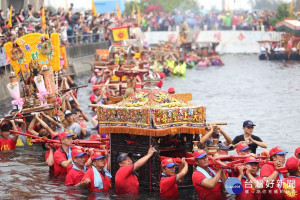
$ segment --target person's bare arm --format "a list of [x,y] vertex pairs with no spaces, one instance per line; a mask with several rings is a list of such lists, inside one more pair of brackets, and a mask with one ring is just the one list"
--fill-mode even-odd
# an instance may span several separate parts
[[42,120],[37,116],[39,115],[36,115],[36,120],[46,129],[49,134],[53,134],[54,133],[50,127]]
[[62,161],[61,164],[62,167],[67,168],[71,163],[72,162],[72,158],[69,159],[65,161]]
[[186,174],[187,174],[188,170],[188,165],[186,161],[185,162],[185,158],[182,158],[182,161],[183,167],[180,172],[176,175],[176,178],[177,182],[181,183],[182,181],[183,183],[183,179]]
[[201,138],[199,143],[201,148],[204,148],[205,143],[211,136],[213,132],[213,127],[211,127],[208,133],[207,133],[202,137]]
[[203,179],[201,183],[201,187],[202,186],[208,189],[212,189],[217,185],[218,181],[219,180],[223,169],[220,168],[216,174],[212,179],[206,178]]
[[140,167],[144,165],[153,154],[155,152],[156,152],[155,148],[151,146],[148,151],[147,155],[146,155],[138,160],[134,163],[134,167],[133,172],[137,171]]
[[250,137],[249,140],[249,141],[254,143],[263,148],[267,148],[267,144],[266,143],[255,140]]
[[34,135],[38,136],[40,134],[34,130],[33,129],[34,126],[36,121],[36,120],[35,116],[32,121],[31,121],[29,125],[28,130],[32,135]]
[[227,146],[230,145],[232,142],[232,140],[230,136],[220,127],[218,127],[219,131],[224,137],[226,141],[223,143]]
[[[14,120],[10,120],[11,124],[12,124],[12,128],[14,131],[18,131],[18,130],[15,124]],[[14,137],[13,138],[14,142],[17,142],[19,134],[14,133]]]

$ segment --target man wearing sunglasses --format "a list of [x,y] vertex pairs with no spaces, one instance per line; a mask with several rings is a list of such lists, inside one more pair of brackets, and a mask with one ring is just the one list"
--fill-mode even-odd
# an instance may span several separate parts
[[244,141],[248,145],[251,150],[251,154],[252,153],[256,154],[256,150],[258,146],[262,147],[263,148],[267,148],[267,145],[257,136],[253,135],[254,126],[257,126],[250,120],[248,120],[243,123],[243,127],[244,133],[243,135],[236,136],[232,142],[233,148],[235,148],[239,145],[238,144]]

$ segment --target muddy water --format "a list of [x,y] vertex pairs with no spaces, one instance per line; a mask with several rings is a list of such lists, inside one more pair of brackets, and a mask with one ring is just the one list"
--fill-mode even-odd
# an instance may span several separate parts
[[[242,134],[242,125],[243,121],[250,119],[257,125],[254,130],[254,134],[258,136],[268,144],[268,149],[275,146],[279,145],[289,152],[288,158],[294,153],[294,149],[300,145],[299,129],[300,119],[300,63],[289,63],[258,61],[257,56],[253,55],[224,55],[222,57],[227,66],[221,67],[201,67],[188,70],[185,78],[168,77],[164,79],[164,83],[163,90],[173,86],[177,92],[191,92],[193,95],[193,103],[207,106],[207,122],[223,121],[227,121],[228,125],[222,128],[233,138],[237,135]],[[100,194],[90,193],[85,190],[71,187],[67,187],[63,185],[63,181],[54,179],[49,177],[48,170],[44,163],[44,153],[38,145],[34,147],[20,148],[12,152],[0,153],[0,199],[85,199],[88,197],[91,199],[114,199],[118,198],[113,191],[105,194]],[[79,90],[78,98],[85,112],[91,113],[91,109],[86,106],[89,104],[88,98],[91,93],[91,87]],[[155,199],[158,197],[141,191],[140,199]],[[181,196],[191,200],[194,195],[194,190],[189,190],[184,192]],[[77,79],[77,84],[84,84],[87,82],[89,75],[84,75]],[[8,110],[8,102],[1,103],[2,114]],[[264,149],[258,148],[258,153]],[[88,126],[92,127],[90,123]]]

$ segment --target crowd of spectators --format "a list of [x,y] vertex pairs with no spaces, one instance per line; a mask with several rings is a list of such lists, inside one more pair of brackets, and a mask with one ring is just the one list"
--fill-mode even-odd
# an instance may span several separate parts
[[[3,10],[0,10],[0,48],[8,41],[13,41],[17,38],[27,33],[40,32],[50,34],[54,32],[60,33],[61,43],[66,45],[79,44],[100,41],[109,39],[109,28],[113,26],[126,25],[138,25],[137,21],[138,17],[136,13],[129,16],[122,16],[122,19],[119,19],[114,12],[95,15],[89,10],[81,12],[75,12],[72,3],[67,10],[64,8],[60,8],[56,11],[45,9],[45,17],[47,26],[45,30],[41,27],[42,8],[36,12],[30,3],[26,9],[12,10],[12,26],[8,28],[9,10],[6,17]],[[261,25],[264,25],[265,30],[272,30],[273,28],[268,21],[276,14],[274,12],[265,10],[260,12],[234,12],[225,11],[223,12],[207,11],[202,8],[197,14],[191,11],[181,12],[176,9],[173,13],[169,13],[162,11],[153,11],[148,14],[142,13],[141,18],[140,26],[143,31],[175,31],[177,27],[181,28],[183,22],[186,21],[192,30],[231,30],[234,26],[236,30],[260,30]]]

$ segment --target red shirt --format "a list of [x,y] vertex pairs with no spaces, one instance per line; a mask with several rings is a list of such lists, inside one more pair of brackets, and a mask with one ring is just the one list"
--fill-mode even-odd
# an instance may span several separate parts
[[117,172],[115,176],[115,182],[116,194],[120,195],[123,194],[139,194],[139,183],[137,178],[133,171],[134,167],[134,166],[132,163],[131,165],[125,166],[120,168]]
[[103,176],[103,174],[99,172],[100,175],[103,183],[103,189],[99,190],[101,189],[95,187],[94,182],[94,175],[93,168],[89,168],[91,169],[88,169],[86,173],[84,175],[82,179],[83,180],[87,179],[88,178],[92,181],[87,185],[88,189],[88,190],[93,191],[106,191],[110,189],[111,187],[111,178],[109,178],[104,174]]
[[[284,199],[282,191],[278,188],[278,184],[276,183],[280,182],[280,179],[278,175],[274,181],[265,182],[267,183],[266,184],[265,188],[266,192],[264,193],[262,193],[262,199],[266,199],[279,200]],[[268,164],[264,164],[261,169],[260,173],[260,177],[267,177],[271,175],[275,170],[275,167],[272,165]],[[275,184],[272,184],[273,183]]]
[[65,178],[65,177],[67,173],[67,168],[62,167],[61,164],[63,161],[67,161],[68,159],[66,153],[61,149],[63,148],[59,148],[55,151],[54,156],[54,177]]
[[298,176],[290,176],[286,178],[284,178],[283,183],[283,193],[286,200],[300,200],[300,177]]
[[160,196],[161,198],[170,199],[179,199],[178,186],[176,182],[176,175],[174,175],[170,177],[162,177],[160,181]]
[[[261,194],[263,189],[257,190],[253,187],[249,179],[247,182],[246,179],[242,178],[241,183],[243,187],[242,193],[236,195],[236,200],[260,200],[261,198]],[[254,178],[258,181],[262,181],[264,180],[260,177],[258,176]]]
[[196,169],[193,173],[192,178],[193,184],[195,188],[198,195],[198,199],[201,200],[211,200],[216,199],[220,200],[224,199],[222,192],[222,185],[219,181],[217,184],[213,189],[209,189],[202,186],[201,187],[201,183],[206,177],[205,175],[197,170]]
[[[53,175],[54,173],[54,165],[50,166],[49,167],[49,174]],[[45,160],[47,160],[49,156],[50,152],[50,150],[48,150],[45,155]]]
[[15,143],[14,138],[7,139],[1,138],[0,139],[0,151],[9,150],[14,150],[16,147],[16,141]]
[[[72,164],[72,168],[69,169],[66,176],[65,180],[65,184],[66,186],[71,185],[75,185],[81,181],[84,176],[85,173],[77,169],[76,170]],[[85,169],[87,170],[86,167]]]

